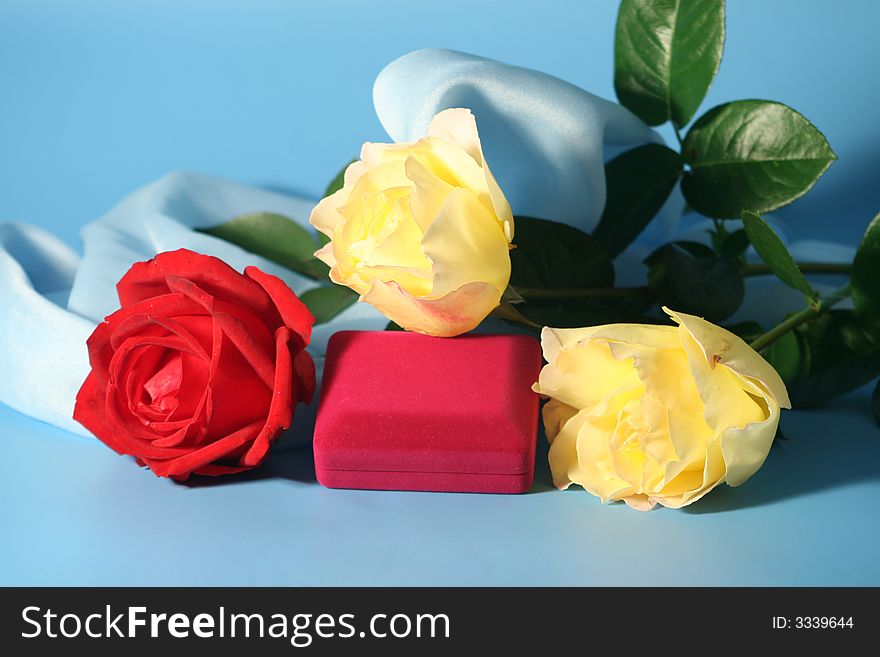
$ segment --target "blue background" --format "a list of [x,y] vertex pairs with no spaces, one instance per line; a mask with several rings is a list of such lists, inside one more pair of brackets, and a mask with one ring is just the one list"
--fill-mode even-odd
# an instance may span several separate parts
[[[773,450],[765,467],[741,489],[722,488],[688,510],[639,514],[620,505],[604,506],[582,491],[553,491],[542,453],[534,492],[518,497],[324,490],[314,482],[308,449],[279,451],[259,473],[198,487],[158,480],[96,442],[78,438],[0,407],[0,584],[880,584],[876,546],[880,537],[880,434],[868,412],[865,389],[820,411],[786,413],[782,424],[790,440]],[[148,2],[0,0],[0,219],[21,219],[49,228],[75,246],[79,227],[102,214],[128,192],[172,169],[195,170],[316,197],[363,141],[385,139],[372,109],[371,82],[385,63],[410,50],[434,46],[458,49],[549,72],[612,99],[614,2],[482,0],[335,2]],[[880,94],[875,31],[880,21],[880,4],[868,1],[737,0],[729,3],[726,57],[704,107],[747,96],[780,100],[797,108],[825,132],[840,159],[811,193],[782,212],[799,237],[828,237],[854,244],[880,205],[880,136],[875,117]]]

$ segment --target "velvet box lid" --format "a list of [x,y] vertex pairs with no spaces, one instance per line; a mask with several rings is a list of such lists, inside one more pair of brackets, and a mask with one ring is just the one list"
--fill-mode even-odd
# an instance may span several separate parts
[[455,338],[434,338],[414,333],[346,331],[333,334],[328,346],[314,441],[316,476],[322,485],[333,488],[516,493],[529,490],[534,473],[539,397],[530,389],[541,368],[541,349],[534,337],[519,335],[468,335]]

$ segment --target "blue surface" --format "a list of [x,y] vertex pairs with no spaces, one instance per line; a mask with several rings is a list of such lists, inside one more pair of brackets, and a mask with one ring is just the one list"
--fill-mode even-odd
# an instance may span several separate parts
[[764,468],[741,489],[720,488],[685,511],[634,512],[622,504],[605,506],[581,490],[560,492],[550,486],[544,449],[540,450],[538,480],[530,494],[515,496],[325,490],[314,481],[310,450],[297,448],[275,453],[260,472],[202,487],[183,486],[157,478],[99,444],[32,421],[0,405],[4,455],[0,465],[0,497],[3,501],[0,580],[3,584],[246,585],[428,585],[539,584],[594,585],[854,585],[879,584],[877,504],[880,497],[880,433],[868,414],[865,394],[842,400],[818,413],[788,412],[783,425],[790,440],[773,450]]
[[[582,491],[554,492],[542,457],[534,493],[519,497],[330,491],[315,484],[307,449],[279,451],[261,472],[196,488],[156,479],[98,443],[64,433],[0,406],[0,584],[880,584],[876,547],[880,537],[880,432],[869,415],[866,390],[819,411],[786,413],[782,424],[790,440],[774,450],[764,468],[741,489],[719,489],[690,509],[640,514],[618,505],[604,506]],[[614,2],[553,1],[337,2],[48,2],[41,0],[0,1],[0,218],[28,220],[55,231],[74,245],[78,228],[107,210],[124,194],[172,169],[192,169],[316,196],[363,140],[384,138],[371,106],[371,81],[385,63],[409,50],[430,46],[455,48],[547,71],[611,98]],[[812,193],[783,212],[800,237],[828,237],[854,243],[880,204],[880,140],[875,111],[880,92],[873,66],[880,3],[737,0],[730,5],[725,59],[706,106],[741,97],[766,97],[790,103],[824,130],[840,158]]]

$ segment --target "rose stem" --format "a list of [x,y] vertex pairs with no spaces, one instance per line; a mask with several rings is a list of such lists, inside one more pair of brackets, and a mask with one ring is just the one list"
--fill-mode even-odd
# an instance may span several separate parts
[[[599,299],[620,298],[632,296],[647,296],[651,295],[651,289],[645,285],[637,287],[603,288],[516,288],[517,292],[524,298],[555,300],[553,299]],[[805,262],[797,264],[802,272],[816,274],[834,274],[845,275],[851,272],[851,264]],[[751,264],[742,266],[740,270],[743,276],[754,276],[769,275],[773,273],[767,265],[761,264]]]
[[793,329],[819,316],[850,295],[850,285],[847,284],[827,297],[790,316],[782,322],[750,343],[751,347],[756,351],[761,351]]

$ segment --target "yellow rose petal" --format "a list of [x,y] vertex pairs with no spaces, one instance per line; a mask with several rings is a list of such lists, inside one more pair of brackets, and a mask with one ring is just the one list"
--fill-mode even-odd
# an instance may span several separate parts
[[315,255],[331,267],[330,277],[335,283],[347,285],[404,328],[432,335],[454,336],[475,328],[499,303],[511,277],[509,251],[514,228],[511,210],[489,169],[482,152],[474,116],[462,108],[439,113],[428,136],[413,143],[390,144],[364,143],[360,160],[346,168],[343,188],[318,203],[309,221],[332,240]]
[[506,241],[497,222],[468,190],[455,189],[449,195],[435,220],[426,232],[423,242],[425,253],[432,263],[434,271],[434,283],[430,298],[439,298],[471,282],[478,281],[492,285],[498,290],[499,298],[506,288],[510,277],[510,260]]
[[739,485],[756,472],[764,462],[778,426],[781,405],[788,405],[788,396],[779,376],[762,358],[736,336],[700,318],[666,310],[680,326],[614,325],[576,329],[545,329],[541,337],[546,363],[533,389],[551,398],[544,413],[545,429],[552,442],[550,463],[556,485],[577,483],[604,501],[621,500],[637,510],[648,510],[657,504],[675,509],[696,502],[720,484]]
[[417,298],[408,293],[395,283],[388,283],[375,279],[370,290],[360,299],[375,306],[392,321],[411,330],[439,337],[451,337],[475,328],[490,311],[499,304],[500,295],[493,285],[482,283],[469,283],[439,299]]
[[429,127],[429,135],[457,145],[467,152],[482,169],[485,185],[495,214],[503,226],[507,240],[512,241],[514,237],[513,215],[506,199],[484,159],[475,118],[468,109],[453,108],[439,113],[434,118]]

